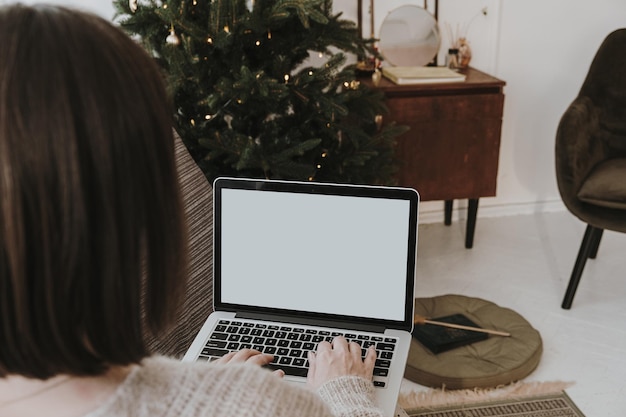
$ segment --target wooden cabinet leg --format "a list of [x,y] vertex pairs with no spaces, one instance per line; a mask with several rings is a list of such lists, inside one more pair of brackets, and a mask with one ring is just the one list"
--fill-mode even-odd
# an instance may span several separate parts
[[452,215],[453,204],[453,200],[445,200],[444,203],[444,224],[448,226],[451,225]]
[[473,243],[476,221],[479,199],[469,199],[468,202],[467,223],[466,230],[466,234],[465,247],[469,249],[473,247]]

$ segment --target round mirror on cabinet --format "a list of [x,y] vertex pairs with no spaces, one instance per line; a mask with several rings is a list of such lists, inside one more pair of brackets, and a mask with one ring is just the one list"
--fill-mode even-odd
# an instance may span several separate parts
[[424,66],[431,62],[439,51],[441,40],[438,24],[433,15],[425,9],[419,6],[405,5],[397,8],[388,13],[381,26],[379,34],[379,50],[387,63],[394,66]]

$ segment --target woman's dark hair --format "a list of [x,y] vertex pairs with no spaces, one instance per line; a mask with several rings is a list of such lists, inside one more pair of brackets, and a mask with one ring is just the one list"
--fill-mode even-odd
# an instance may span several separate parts
[[15,374],[44,379],[56,374],[96,375],[113,365],[135,364],[148,354],[145,337],[159,334],[174,318],[183,291],[187,257],[183,211],[175,163],[171,107],[158,66],[140,46],[109,22],[97,16],[60,7],[12,5],[0,8],[0,375]]

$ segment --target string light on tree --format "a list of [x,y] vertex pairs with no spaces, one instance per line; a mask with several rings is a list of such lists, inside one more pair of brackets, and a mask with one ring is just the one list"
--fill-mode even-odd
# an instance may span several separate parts
[[347,81],[343,83],[344,87],[351,90],[356,90],[359,88],[360,84],[361,83],[357,80],[353,80],[349,82]]
[[379,114],[378,113],[375,117],[375,122],[377,130],[378,131],[380,131],[382,129],[383,125],[383,115]]
[[129,7],[132,13],[134,13],[137,11],[138,7],[138,0],[129,0]]

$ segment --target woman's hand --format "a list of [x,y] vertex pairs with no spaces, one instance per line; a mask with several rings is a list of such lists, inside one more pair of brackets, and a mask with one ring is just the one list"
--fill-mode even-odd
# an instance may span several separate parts
[[372,379],[376,356],[376,352],[373,346],[369,347],[364,361],[361,357],[361,346],[354,342],[348,343],[344,337],[339,336],[334,339],[332,344],[325,341],[318,344],[317,352],[309,352],[308,358],[309,362],[309,369],[307,377],[307,383],[311,388],[316,389],[328,381],[338,377],[351,375],[358,376],[370,380]]
[[[249,363],[261,366],[265,366],[272,362],[274,356],[270,354],[265,354],[253,349],[241,349],[243,350],[228,353],[215,361],[214,363],[222,364],[237,363]],[[285,376],[284,371],[280,370],[276,370],[272,372],[279,377]]]

